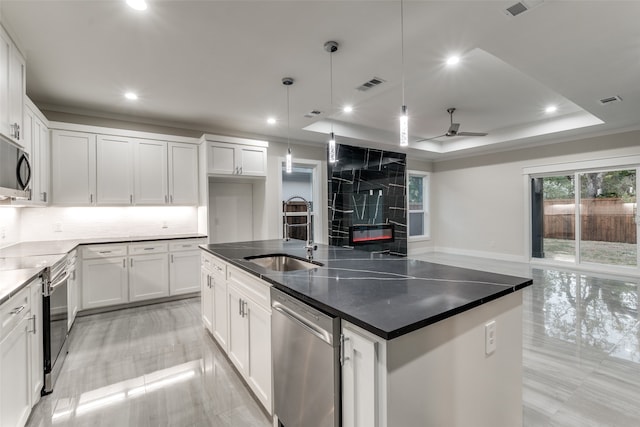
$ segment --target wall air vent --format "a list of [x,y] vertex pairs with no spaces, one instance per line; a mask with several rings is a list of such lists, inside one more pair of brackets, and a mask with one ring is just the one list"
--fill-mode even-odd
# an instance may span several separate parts
[[385,82],[385,80],[377,77],[375,77],[370,80],[357,87],[356,89],[360,91],[366,91],[381,84]]
[[318,110],[313,110],[309,112],[305,114],[304,113],[304,117],[309,118],[313,118],[318,116],[322,114],[322,112]]
[[609,105],[613,103],[621,102],[622,100],[623,99],[619,96],[613,96],[611,97],[607,97],[599,100],[600,104],[603,105]]

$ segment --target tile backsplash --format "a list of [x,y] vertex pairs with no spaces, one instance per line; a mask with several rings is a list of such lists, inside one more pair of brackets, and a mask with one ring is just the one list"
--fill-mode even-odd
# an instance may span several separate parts
[[172,206],[170,207],[60,207],[38,208],[22,208],[20,223],[21,232],[19,237],[21,241],[73,239],[77,238],[96,237],[134,236],[197,233],[198,229],[197,207]]
[[21,208],[9,207],[0,207],[0,247],[4,247],[16,243],[20,240]]

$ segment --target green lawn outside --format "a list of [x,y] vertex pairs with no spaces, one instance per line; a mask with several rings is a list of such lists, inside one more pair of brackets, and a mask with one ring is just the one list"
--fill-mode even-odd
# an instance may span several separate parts
[[[581,261],[603,264],[631,266],[637,265],[637,245],[633,244],[593,241],[581,241]],[[575,240],[552,239],[544,238],[544,253],[546,259],[554,259],[566,261],[575,261]]]

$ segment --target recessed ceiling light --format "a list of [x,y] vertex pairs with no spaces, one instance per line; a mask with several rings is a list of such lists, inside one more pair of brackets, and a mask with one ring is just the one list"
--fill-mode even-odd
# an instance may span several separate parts
[[137,94],[136,94],[132,92],[128,92],[123,96],[129,100],[137,100],[138,98]]
[[127,5],[136,10],[142,11],[147,9],[147,5],[145,0],[126,0]]
[[449,56],[451,57],[447,58],[446,63],[448,65],[455,65],[459,63],[460,59],[460,57],[458,56]]
[[551,106],[547,106],[545,110],[545,113],[549,114],[553,113],[557,111],[557,106],[553,105],[549,105]]
[[267,119],[267,123],[271,125],[277,124],[276,123],[276,119],[272,117],[270,117]]
[[344,107],[343,110],[345,113],[349,113],[353,111],[353,107],[349,105],[348,105]]

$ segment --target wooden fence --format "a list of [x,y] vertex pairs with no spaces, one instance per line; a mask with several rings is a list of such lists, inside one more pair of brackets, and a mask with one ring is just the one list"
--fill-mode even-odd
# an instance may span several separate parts
[[[581,240],[627,243],[637,243],[635,216],[636,203],[626,203],[617,198],[597,198],[595,199],[582,199],[580,208],[581,228]],[[575,206],[573,200],[558,199],[544,200],[544,238],[566,239],[571,240],[575,239]]]

